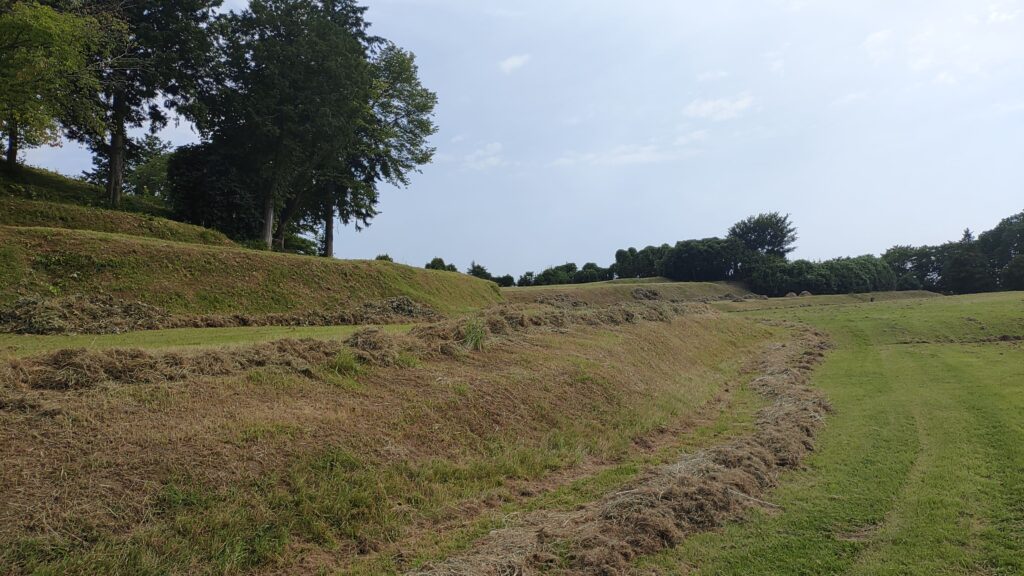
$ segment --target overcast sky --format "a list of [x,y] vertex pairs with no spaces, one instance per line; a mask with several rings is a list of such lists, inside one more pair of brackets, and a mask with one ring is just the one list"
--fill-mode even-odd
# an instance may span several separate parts
[[[439,94],[437,157],[407,188],[383,190],[380,216],[364,232],[344,231],[336,248],[339,258],[370,258],[385,251],[401,262],[419,265],[438,255],[464,269],[473,258],[497,274],[520,273],[570,261],[610,264],[616,248],[722,235],[734,221],[761,211],[789,212],[799,229],[798,257],[816,259],[881,252],[896,243],[937,243],[958,238],[965,227],[983,231],[1024,208],[1024,9],[1021,1],[868,0],[850,1],[799,0],[725,1],[638,0],[631,2],[580,0],[371,0],[368,15],[374,31],[417,53],[423,83]],[[62,148],[30,151],[28,162],[74,175],[89,165],[88,155],[70,143]],[[185,125],[164,132],[178,145],[196,139]]]

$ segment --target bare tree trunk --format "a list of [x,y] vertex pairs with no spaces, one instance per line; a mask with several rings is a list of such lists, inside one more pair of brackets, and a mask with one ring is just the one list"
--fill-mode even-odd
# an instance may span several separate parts
[[275,203],[272,193],[267,192],[264,202],[264,210],[262,235],[262,240],[268,251],[273,249],[273,239],[274,221]]
[[278,220],[277,231],[275,240],[282,251],[283,250],[287,233],[287,227],[298,210],[300,202],[298,195],[294,195],[285,202]]
[[127,114],[123,100],[123,95],[115,94],[113,100],[113,112],[110,144],[108,152],[108,183],[107,190],[110,203],[113,208],[119,208],[121,203],[123,188],[126,150],[126,128],[125,124]]
[[325,228],[323,252],[323,256],[327,258],[333,258],[334,250],[334,207],[332,203],[328,208],[325,218]]
[[12,172],[16,170],[18,165],[18,157],[20,145],[20,140],[19,127],[16,120],[10,118],[8,125],[8,145],[6,153],[6,164],[8,169]]

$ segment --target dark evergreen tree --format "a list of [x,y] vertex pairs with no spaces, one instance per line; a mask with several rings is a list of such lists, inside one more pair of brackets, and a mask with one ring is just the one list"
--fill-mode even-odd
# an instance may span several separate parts
[[795,249],[794,245],[797,239],[796,229],[790,221],[789,215],[783,215],[777,212],[770,212],[747,218],[733,225],[728,232],[728,237],[740,241],[747,249],[767,256],[784,257]]

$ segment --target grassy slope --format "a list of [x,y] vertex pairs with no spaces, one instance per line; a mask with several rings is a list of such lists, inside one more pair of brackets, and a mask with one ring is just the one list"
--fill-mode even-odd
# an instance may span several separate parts
[[[492,503],[522,501],[521,489],[567,467],[612,463],[590,481],[543,497],[539,505],[564,506],[638,472],[635,439],[692,417],[728,389],[747,353],[780,333],[742,318],[686,316],[655,331],[648,325],[531,335],[526,342],[495,343],[484,353],[401,369],[371,369],[352,378],[309,379],[260,370],[240,377],[162,385],[109,386],[72,393],[57,391],[39,392],[33,401],[60,408],[62,415],[50,419],[0,410],[0,447],[8,472],[0,486],[17,478],[34,478],[9,503],[27,511],[50,500],[51,490],[60,490],[63,504],[46,516],[53,532],[31,536],[8,525],[0,529],[0,562],[24,571],[78,574],[246,573],[262,569],[286,573],[315,573],[318,565],[366,574],[393,573],[401,561],[429,557],[501,521],[504,511]],[[711,441],[724,424],[712,418],[683,441],[694,445]],[[43,449],[63,462],[63,471],[51,470],[31,454]],[[463,533],[452,520],[493,508]]]
[[815,378],[838,409],[821,436],[821,452],[809,461],[807,470],[791,475],[772,498],[782,513],[754,513],[746,523],[691,538],[683,546],[648,562],[670,571],[693,570],[698,574],[904,574],[1024,574],[1024,384],[1024,349],[1020,342],[973,343],[999,336],[1024,336],[1024,293],[1003,294],[756,312],[750,314],[778,319],[796,319],[831,331],[839,346]]
[[[26,199],[83,206],[102,207],[107,206],[107,198],[103,189],[89,183],[46,170],[27,166],[23,166],[14,174],[0,168],[0,195],[14,196]],[[158,201],[152,199],[132,196],[128,196],[123,199],[123,209],[127,211],[165,217],[169,215],[167,209]]]
[[51,172],[24,166],[15,175],[0,169],[0,226],[45,227],[99,231],[185,242],[216,245],[232,245],[231,241],[219,232],[166,219],[166,210],[155,200],[132,197],[125,197],[125,211],[105,210],[105,195],[99,187]]
[[503,293],[509,301],[521,303],[533,302],[542,297],[558,294],[565,294],[593,305],[602,305],[636,300],[632,295],[634,290],[640,289],[657,291],[664,300],[698,300],[704,298],[717,298],[729,294],[740,296],[750,292],[739,284],[731,283],[671,282],[664,279],[643,279],[648,281],[634,280],[616,281],[564,286],[548,286],[504,289]]
[[216,245],[233,245],[231,241],[220,232],[153,216],[140,214],[45,201],[38,201],[0,196],[0,226],[37,227],[89,230],[155,238],[180,242]]
[[187,244],[93,232],[50,229],[0,227],[0,304],[13,301],[19,294],[106,293],[159,306],[175,314],[218,313],[246,313],[251,314],[337,308],[361,302],[396,296],[407,296],[444,312],[462,312],[500,301],[500,294],[494,285],[462,274],[431,271],[377,261],[341,261],[224,247]]

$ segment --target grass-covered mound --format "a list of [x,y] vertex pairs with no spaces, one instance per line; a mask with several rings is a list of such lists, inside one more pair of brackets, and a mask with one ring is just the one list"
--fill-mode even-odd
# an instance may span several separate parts
[[182,242],[217,245],[231,245],[231,241],[220,232],[167,219],[169,212],[159,199],[129,196],[124,199],[124,210],[110,210],[105,208],[107,204],[105,192],[99,187],[86,182],[37,168],[22,167],[15,173],[0,169],[0,226],[45,227],[86,230],[149,237]]
[[456,273],[432,271],[378,261],[344,261],[256,251],[239,248],[188,244],[96,232],[52,229],[0,227],[0,306],[9,305],[24,296],[105,295],[155,306],[173,315],[219,314],[266,314],[349,308],[363,303],[404,296],[443,313],[458,313],[498,302],[502,297],[494,284]]
[[43,227],[86,230],[156,238],[170,241],[215,245],[232,245],[231,241],[221,232],[146,214],[139,214],[56,202],[28,200],[20,198],[0,196],[0,226]]
[[[94,207],[104,207],[108,205],[106,192],[100,187],[81,180],[65,176],[48,170],[26,166],[21,166],[15,173],[0,168],[0,196],[13,196],[26,199]],[[169,211],[159,199],[136,196],[125,196],[122,200],[122,210],[164,217],[169,216]]]

